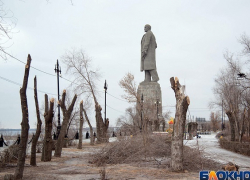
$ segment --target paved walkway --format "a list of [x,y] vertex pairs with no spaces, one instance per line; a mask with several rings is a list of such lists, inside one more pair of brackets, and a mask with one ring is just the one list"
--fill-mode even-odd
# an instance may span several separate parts
[[240,170],[250,170],[250,157],[232,152],[224,149],[220,148],[219,143],[215,133],[214,133],[210,135],[201,135],[201,138],[195,138],[192,140],[184,140],[184,145],[186,145],[190,147],[198,147],[199,145],[199,149],[204,151],[204,155],[218,162],[225,164],[229,162],[232,162],[240,166]]

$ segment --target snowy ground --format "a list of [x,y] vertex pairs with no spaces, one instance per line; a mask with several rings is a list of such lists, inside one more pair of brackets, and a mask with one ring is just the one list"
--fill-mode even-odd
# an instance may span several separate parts
[[195,138],[192,140],[184,140],[184,145],[191,147],[199,147],[200,150],[203,150],[205,156],[210,158],[217,162],[219,162],[223,164],[225,164],[229,162],[232,162],[240,166],[240,170],[250,170],[250,157],[239,154],[220,148],[219,143],[215,133],[214,133],[210,135],[201,135],[201,138]]

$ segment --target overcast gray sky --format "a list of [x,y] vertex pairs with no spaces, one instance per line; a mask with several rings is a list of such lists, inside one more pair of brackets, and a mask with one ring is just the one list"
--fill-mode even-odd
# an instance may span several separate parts
[[[134,73],[137,84],[144,80],[144,73],[140,72],[140,44],[144,31],[144,24],[150,24],[158,45],[156,52],[157,69],[160,78],[159,82],[162,90],[163,111],[171,110],[174,118],[175,107],[175,97],[169,81],[170,77],[175,76],[180,79],[180,83],[186,85],[186,93],[191,99],[188,115],[209,119],[210,111],[207,104],[213,99],[212,88],[214,84],[214,79],[221,68],[225,67],[226,63],[222,54],[227,50],[234,52],[241,50],[237,40],[243,32],[249,33],[250,25],[248,21],[250,14],[250,1],[244,0],[239,1],[231,0],[216,0],[210,1],[206,0],[157,0],[153,1],[145,0],[90,0],[73,0],[73,6],[69,0],[52,0],[48,2],[44,0],[35,1],[27,0],[9,0],[3,2],[4,9],[11,11],[17,20],[12,39],[8,43],[12,45],[6,50],[15,57],[25,62],[29,53],[32,58],[32,66],[49,73],[54,74],[54,66],[57,59],[62,67],[62,76],[68,79],[72,78],[67,75],[60,59],[66,50],[73,48],[82,48],[88,56],[92,58],[94,67],[99,67],[102,73],[99,83],[99,102],[104,106],[104,96],[103,85],[106,78],[108,85],[108,93],[113,96],[107,95],[107,115],[110,119],[111,126],[115,126],[117,117],[124,115],[125,109],[131,105],[118,99],[124,93],[118,84],[120,79],[128,72]],[[19,93],[20,86],[0,79],[1,84],[0,93],[0,128],[20,128],[21,116],[21,109]],[[25,65],[9,57],[8,61],[0,60],[0,76],[21,84],[23,79]],[[38,90],[57,94],[56,77],[45,74],[31,68],[29,78],[29,87],[33,87],[33,79],[36,74],[38,81]],[[30,122],[31,129],[35,127],[36,118],[33,94],[33,90],[27,90]],[[60,79],[60,91],[70,86],[70,82]],[[40,106],[44,100],[44,93],[38,93]],[[94,109],[90,120],[94,123]],[[58,97],[55,95],[49,95],[49,97]]]

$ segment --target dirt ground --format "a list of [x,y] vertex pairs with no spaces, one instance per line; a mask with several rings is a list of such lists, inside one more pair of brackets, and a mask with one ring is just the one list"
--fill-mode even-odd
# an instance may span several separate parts
[[[40,180],[38,179],[47,180],[53,179],[58,180],[68,179],[81,180],[88,180],[101,179],[102,172],[105,172],[105,178],[111,180],[121,180],[136,179],[140,180],[155,179],[188,180],[194,180],[199,179],[199,172],[189,172],[181,173],[171,172],[168,167],[164,163],[164,161],[160,164],[155,161],[147,162],[140,164],[126,164],[110,165],[106,165],[105,169],[104,171],[104,167],[98,167],[90,163],[91,154],[100,149],[103,145],[90,146],[88,142],[87,144],[83,144],[83,148],[84,149],[80,150],[75,147],[63,148],[62,157],[60,158],[52,156],[52,161],[48,162],[41,162],[41,153],[37,153],[37,166],[33,167],[29,165],[30,155],[27,155],[23,179],[34,180]],[[5,174],[14,173],[16,166],[15,162],[4,168],[0,168],[0,179],[4,179],[3,178]]]

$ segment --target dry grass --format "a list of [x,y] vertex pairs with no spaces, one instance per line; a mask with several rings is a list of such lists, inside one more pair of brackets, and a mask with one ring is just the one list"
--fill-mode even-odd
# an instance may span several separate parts
[[[95,164],[98,166],[105,166],[105,164],[136,164],[142,167],[146,166],[147,167],[170,168],[171,152],[171,141],[165,137],[157,136],[148,136],[145,144],[142,136],[137,136],[135,137],[122,139],[116,142],[110,143],[104,147],[99,151],[92,156],[92,160],[90,162]],[[211,169],[218,170],[222,165],[204,157],[199,149],[195,148],[191,148],[184,146],[184,169],[190,171],[197,172],[204,169]]]
[[107,146],[106,146],[100,150],[100,151],[93,155],[92,163],[96,164],[97,166],[101,166],[105,164],[120,164],[125,163],[140,162],[152,157],[157,157],[170,156],[170,142],[166,143],[162,137],[156,138],[148,137],[147,142],[144,142],[143,137],[141,136],[137,136],[131,138],[129,137],[121,139],[119,141],[107,144]]
[[223,165],[210,159],[204,157],[202,151],[197,148],[192,148],[185,146],[184,147],[184,169],[189,171],[196,172],[203,170],[216,170],[214,171],[221,169],[222,166]]
[[6,165],[7,164],[12,163],[17,161],[18,157],[18,147],[20,146],[16,145],[12,145],[10,146],[2,152],[0,154],[0,167],[2,167]]

